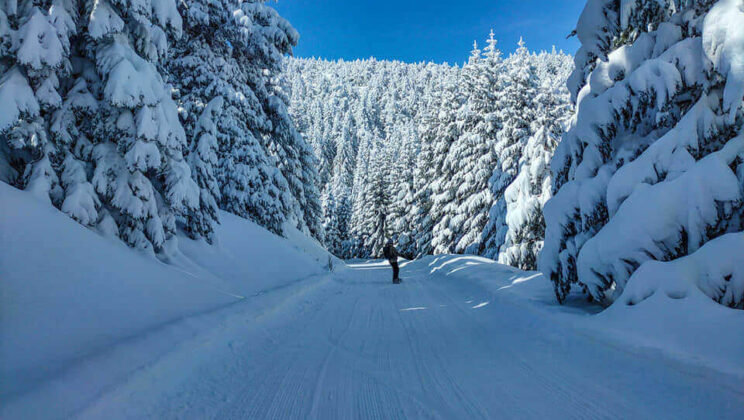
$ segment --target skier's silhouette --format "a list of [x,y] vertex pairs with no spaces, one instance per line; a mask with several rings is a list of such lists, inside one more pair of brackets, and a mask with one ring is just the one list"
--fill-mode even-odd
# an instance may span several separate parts
[[400,283],[399,274],[398,257],[398,253],[393,243],[392,239],[389,239],[383,249],[383,255],[388,261],[392,267],[393,271],[393,283],[396,284]]

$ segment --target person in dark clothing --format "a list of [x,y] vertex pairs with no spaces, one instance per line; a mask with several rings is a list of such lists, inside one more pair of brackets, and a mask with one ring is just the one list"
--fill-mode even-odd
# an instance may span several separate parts
[[388,241],[384,247],[383,250],[384,257],[388,260],[393,270],[393,283],[396,284],[400,283],[399,273],[398,258],[398,253],[395,248],[392,240],[388,240]]

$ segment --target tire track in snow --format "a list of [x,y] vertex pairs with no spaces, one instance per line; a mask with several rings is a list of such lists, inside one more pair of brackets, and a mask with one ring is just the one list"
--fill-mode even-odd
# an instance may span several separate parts
[[308,418],[315,419],[322,419],[318,413],[321,397],[324,390],[324,381],[327,374],[329,364],[332,357],[336,354],[339,344],[348,332],[354,320],[354,318],[360,298],[358,296],[354,302],[348,322],[338,338],[334,339],[332,332],[331,330],[329,333],[328,339],[331,345],[324,359],[322,366],[315,383],[313,394],[312,405],[309,411]]
[[[464,415],[468,418],[483,418],[483,413],[461,390],[446,367],[437,351],[437,346],[423,335],[421,331],[440,330],[443,325],[440,321],[432,324],[431,316],[437,312],[432,309],[438,304],[426,292],[418,278],[414,277],[407,277],[407,282],[400,292],[404,293],[405,303],[401,305],[402,297],[395,306],[411,307],[415,305],[414,298],[423,305],[427,305],[424,311],[404,317],[402,311],[394,307],[390,309],[398,314],[398,319],[407,339],[416,364],[422,391],[430,393],[432,389],[437,392],[431,403],[438,406],[446,413],[448,418],[460,417]],[[456,396],[458,404],[452,404],[450,396]],[[410,291],[416,286],[418,294],[414,297]],[[436,336],[442,336],[443,331],[437,331]],[[458,408],[466,412],[458,415]]]
[[283,418],[302,417],[301,411],[307,411],[296,403],[299,399],[305,401],[297,396],[308,395],[303,389],[306,384],[305,378],[312,375],[310,360],[317,358],[317,349],[308,352],[298,338],[306,343],[313,338],[305,335],[312,330],[311,326],[315,324],[323,325],[325,313],[323,309],[326,305],[328,295],[337,294],[338,290],[327,290],[325,294],[316,297],[316,303],[309,306],[309,310],[301,310],[297,318],[299,322],[295,325],[282,325],[281,337],[266,354],[266,358],[256,362],[257,368],[247,380],[241,392],[244,397],[236,400],[223,407],[216,418]]
[[[451,391],[452,395],[456,396],[460,406],[465,410],[468,418],[488,418],[484,409],[467,395],[460,386],[448,367],[448,363],[442,355],[442,351],[434,351],[430,354],[434,360],[430,360],[427,366],[438,366],[434,373],[442,371],[442,378],[439,382],[445,381],[443,388],[447,391]],[[432,309],[430,313],[437,319],[436,324],[444,331],[437,335],[444,338],[445,334],[453,338],[456,334],[453,329],[449,328],[442,318],[440,310]],[[431,299],[430,303],[433,308],[436,304],[435,300]],[[431,344],[429,348],[437,348]],[[432,296],[426,292],[429,297]]]

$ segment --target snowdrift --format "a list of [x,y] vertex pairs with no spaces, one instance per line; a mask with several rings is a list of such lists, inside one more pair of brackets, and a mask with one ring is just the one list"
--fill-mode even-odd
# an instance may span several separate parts
[[452,281],[469,281],[479,284],[490,291],[492,304],[499,305],[514,303],[525,309],[543,312],[545,321],[542,326],[549,332],[555,328],[554,322],[564,323],[583,330],[589,335],[630,348],[652,349],[687,364],[707,366],[725,373],[744,377],[744,334],[740,331],[744,322],[744,311],[728,308],[715,302],[699,289],[718,284],[717,278],[734,273],[730,281],[734,283],[739,274],[744,272],[744,258],[730,264],[719,264],[720,258],[711,257],[741,252],[744,241],[742,234],[730,234],[711,242],[692,255],[670,262],[651,261],[642,265],[630,279],[621,297],[607,309],[603,310],[595,304],[587,303],[584,296],[576,291],[562,306],[556,302],[551,283],[542,273],[521,271],[481,257],[460,255],[430,256],[422,260],[430,275],[447,278]]
[[719,301],[731,304],[735,296],[740,296],[744,288],[744,259],[741,254],[744,249],[744,233],[732,233],[712,240],[695,252],[687,256],[669,262],[651,261],[645,263],[631,276],[623,293],[615,303],[596,317],[610,328],[620,330],[638,338],[645,344],[655,347],[662,346],[671,352],[698,356],[702,360],[722,370],[732,372],[744,372],[744,333],[741,328],[744,323],[744,311],[730,308],[715,302],[708,296],[717,296]]
[[317,242],[290,226],[284,226],[287,239],[279,237],[256,224],[229,213],[220,212],[221,224],[216,230],[218,239],[216,245],[210,245],[203,241],[196,241],[183,237],[179,238],[179,251],[172,258],[171,264],[180,266],[214,287],[244,296],[250,296],[319,273],[326,268],[330,257],[336,265],[340,264],[339,260],[331,255]]
[[0,393],[19,392],[82,359],[125,339],[176,320],[236,303],[248,295],[322,272],[328,261],[328,253],[297,231],[291,231],[292,241],[275,236],[253,223],[226,213],[222,214],[222,223],[217,233],[221,244],[211,247],[204,242],[182,238],[166,264],[88,229],[31,195],[0,182],[0,317]]

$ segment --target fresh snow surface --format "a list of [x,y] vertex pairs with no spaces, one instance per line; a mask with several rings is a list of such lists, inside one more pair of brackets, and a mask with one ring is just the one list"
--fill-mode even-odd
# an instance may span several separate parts
[[[215,246],[182,239],[166,265],[88,230],[30,195],[0,183],[0,228],[2,299],[0,418],[136,418],[318,418],[744,418],[744,314],[709,301],[692,287],[687,298],[660,286],[646,300],[632,297],[644,293],[631,277],[622,299],[601,314],[577,297],[560,306],[555,301],[550,283],[537,272],[525,272],[474,256],[438,256],[402,263],[402,285],[392,285],[388,263],[377,261],[334,262],[334,272],[323,271],[329,256],[298,232],[291,231],[289,240],[278,238],[251,223],[223,212]],[[637,275],[663,277],[663,264]],[[665,273],[686,276],[685,267],[678,263]]]
[[119,241],[103,237],[33,196],[0,182],[0,347],[0,399],[26,390],[41,381],[59,374],[70,365],[141,333],[185,317],[239,302],[248,296],[322,272],[328,258],[322,249],[307,238],[291,242],[280,238],[252,223],[227,213],[221,214],[222,224],[217,230],[221,242],[214,246],[180,237],[178,247],[168,259],[170,264],[164,264],[149,255],[132,250]]

